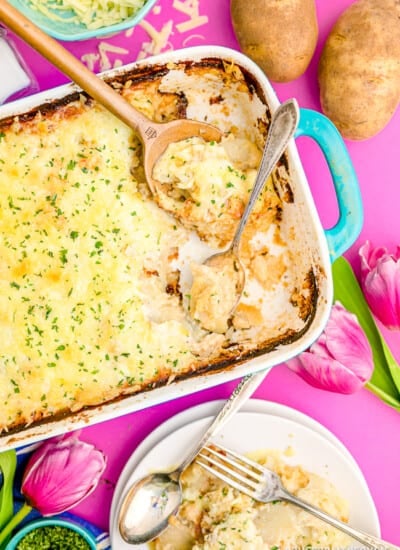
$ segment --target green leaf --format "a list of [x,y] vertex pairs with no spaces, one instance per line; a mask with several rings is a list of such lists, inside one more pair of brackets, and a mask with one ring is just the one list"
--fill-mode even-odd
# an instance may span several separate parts
[[390,349],[386,343],[381,333],[378,331],[381,338],[381,342],[383,351],[386,359],[387,364],[391,374],[393,380],[399,393],[400,393],[400,367],[392,354]]
[[[13,485],[15,473],[17,465],[16,453],[15,450],[9,450],[4,452],[0,453],[0,467],[3,477],[3,484],[0,490],[0,530],[2,530],[9,522],[13,516],[14,512],[13,491]],[[3,546],[3,542],[0,546],[1,549]]]
[[394,408],[398,409],[400,412],[400,405],[399,401],[386,393],[377,386],[373,384],[369,381],[366,385],[366,389],[367,388],[383,401]]
[[339,257],[333,264],[332,268],[334,285],[334,299],[340,301],[344,307],[355,314],[367,337],[372,348],[374,364],[374,371],[371,380],[366,386],[388,404],[396,408],[400,408],[400,368],[387,345],[374,320],[368,306],[363,293],[349,263],[343,257]]

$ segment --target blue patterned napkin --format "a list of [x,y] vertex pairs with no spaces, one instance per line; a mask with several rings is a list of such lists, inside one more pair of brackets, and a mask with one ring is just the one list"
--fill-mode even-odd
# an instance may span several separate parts
[[[30,454],[39,444],[33,444],[17,449],[17,467],[14,486],[14,493],[15,513],[23,503],[24,499],[19,490],[20,487],[25,466]],[[107,532],[104,532],[96,526],[80,517],[68,512],[65,512],[57,516],[51,516],[71,520],[85,528],[95,536],[98,550],[111,550],[111,544],[109,536]],[[38,511],[32,510],[26,518],[21,522],[20,527],[35,519],[42,517]]]

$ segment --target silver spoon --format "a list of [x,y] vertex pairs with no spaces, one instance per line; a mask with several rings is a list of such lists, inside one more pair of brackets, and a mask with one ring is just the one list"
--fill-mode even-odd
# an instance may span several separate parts
[[136,109],[121,95],[103,80],[93,73],[58,42],[45,33],[5,0],[0,0],[0,20],[21,38],[72,80],[103,106],[137,132],[141,139],[144,147],[143,162],[146,179],[151,191],[154,193],[160,184],[152,176],[155,163],[170,143],[180,141],[198,135],[207,141],[220,141],[222,133],[218,128],[206,123],[185,119],[179,119],[164,123],[157,123],[149,119]]
[[143,544],[160,535],[168,526],[169,518],[177,513],[182,500],[182,490],[180,482],[181,474],[185,469],[195,458],[200,451],[233,415],[254,392],[264,379],[270,368],[251,375],[244,376],[240,382],[201,438],[189,452],[178,468],[172,471],[153,473],[135,482],[128,491],[122,502],[118,515],[119,530],[122,537],[128,544]]
[[[214,285],[202,290],[202,299],[206,305],[202,307],[208,312],[204,319],[198,318],[199,323],[208,330],[216,332],[225,332],[228,327],[228,321],[232,316],[241,298],[245,284],[245,270],[240,258],[239,248],[242,235],[249,218],[259,196],[264,187],[267,180],[275,166],[294,134],[298,125],[299,117],[299,108],[295,99],[290,99],[281,105],[273,114],[257,176],[252,191],[229,248],[222,252],[214,254],[206,259],[202,264],[214,268],[221,278],[220,285],[223,295],[219,301],[219,310],[215,322],[210,317],[209,312],[213,310],[212,304],[217,301]],[[230,278],[230,282],[234,282],[235,292],[228,297],[226,290],[224,292],[226,277]],[[205,294],[209,289],[209,295]],[[193,315],[196,319],[196,311]]]
[[[142,544],[158,536],[167,527],[170,516],[177,513],[182,499],[182,490],[180,482],[181,474],[194,459],[207,442],[240,407],[245,400],[254,392],[265,376],[265,371],[254,375],[249,375],[243,378],[201,439],[188,454],[179,466],[174,471],[153,473],[139,480],[130,488],[121,505],[118,518],[120,534],[125,541],[132,544]],[[257,178],[245,212],[237,230],[231,247],[225,252],[212,257],[210,259],[224,255],[233,255],[239,264],[238,249],[241,234],[257,198],[272,170],[285,149],[297,126],[299,115],[297,102],[293,99],[279,106],[272,119]]]

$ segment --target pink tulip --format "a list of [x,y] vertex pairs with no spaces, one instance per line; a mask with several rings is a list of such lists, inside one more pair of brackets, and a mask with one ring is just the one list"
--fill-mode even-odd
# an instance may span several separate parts
[[0,533],[0,549],[12,532],[34,507],[44,516],[49,516],[61,513],[75,506],[85,498],[95,489],[106,466],[106,459],[102,452],[89,443],[78,440],[77,435],[71,434],[64,437],[47,441],[36,450],[29,460],[24,473],[21,490],[26,500]]
[[398,247],[395,253],[390,255],[385,247],[373,248],[368,240],[364,245],[360,247],[359,254],[361,261],[361,285],[366,299],[372,311],[381,322],[389,329],[400,329],[400,247]]
[[318,339],[308,350],[287,362],[287,366],[299,375],[312,386],[329,391],[347,394],[353,393],[362,388],[365,383],[370,379],[374,367],[371,347],[355,315],[346,310],[340,303],[336,302],[332,308],[330,317],[324,331]]
[[95,489],[106,466],[106,461],[102,452],[90,444],[79,440],[75,435],[71,434],[61,439],[48,441],[41,445],[31,457],[27,464],[23,479],[21,490],[30,506],[34,507],[44,516],[48,516],[61,513],[75,506],[85,498]]

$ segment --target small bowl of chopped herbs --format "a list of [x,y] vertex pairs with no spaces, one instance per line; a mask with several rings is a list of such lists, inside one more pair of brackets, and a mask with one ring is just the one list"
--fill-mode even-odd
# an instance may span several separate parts
[[4,549],[7,550],[96,550],[96,541],[93,535],[88,531],[79,525],[71,521],[55,518],[46,518],[33,521],[27,524],[13,536]]

